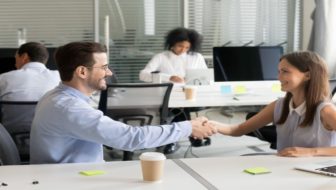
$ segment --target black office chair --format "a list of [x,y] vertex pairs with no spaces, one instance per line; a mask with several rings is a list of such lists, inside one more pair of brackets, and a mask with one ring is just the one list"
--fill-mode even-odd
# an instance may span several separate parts
[[0,101],[0,121],[6,129],[11,136],[17,147],[19,151],[20,158],[23,163],[29,163],[29,151],[30,131],[32,120],[34,116],[36,104],[39,103],[36,101]]
[[[168,105],[170,94],[172,90],[173,84],[171,83],[150,84],[140,83],[117,83],[115,84],[108,84],[107,89],[101,92],[100,99],[98,107],[104,114],[116,120],[121,121],[127,124],[132,125],[136,125],[140,126],[147,125],[151,125],[154,117],[153,114],[159,113],[159,123],[164,124],[171,123],[168,114]],[[124,151],[123,160],[132,160],[133,152]],[[138,106],[140,102],[144,102],[142,105]]]
[[329,85],[332,98],[336,92],[336,79],[329,79]]
[[21,162],[18,150],[13,140],[6,129],[4,127],[1,123],[0,125],[0,165],[17,165],[21,164]]

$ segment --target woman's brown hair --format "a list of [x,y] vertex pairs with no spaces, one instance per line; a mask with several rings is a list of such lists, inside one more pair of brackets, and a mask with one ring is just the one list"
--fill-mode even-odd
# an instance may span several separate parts
[[[316,53],[308,51],[301,52],[296,52],[288,54],[282,56],[280,60],[286,60],[290,64],[302,72],[309,72],[310,78],[305,84],[304,90],[306,105],[306,111],[304,119],[300,125],[302,127],[307,126],[312,124],[316,110],[319,104],[323,101],[330,99],[330,94],[328,78],[328,74],[327,67],[324,60]],[[286,120],[288,116],[289,112],[289,103],[292,97],[292,93],[287,92],[284,99],[282,112],[280,118],[277,122],[277,124],[283,124]]]

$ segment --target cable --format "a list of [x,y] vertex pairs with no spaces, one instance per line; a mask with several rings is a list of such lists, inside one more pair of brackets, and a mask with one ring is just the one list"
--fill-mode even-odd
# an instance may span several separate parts
[[187,149],[184,155],[184,158],[188,158],[187,157],[188,152],[190,152],[191,155],[196,158],[199,158],[199,156],[198,156],[192,152],[192,145],[190,144]]

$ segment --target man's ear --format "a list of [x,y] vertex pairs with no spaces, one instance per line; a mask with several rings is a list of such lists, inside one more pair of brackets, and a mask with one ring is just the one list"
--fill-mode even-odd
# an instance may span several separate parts
[[75,74],[80,78],[85,79],[83,78],[87,78],[88,71],[86,67],[82,66],[78,66],[75,70]]
[[28,54],[26,53],[24,53],[19,57],[23,57],[22,58],[23,63],[29,63],[30,62],[30,58]]

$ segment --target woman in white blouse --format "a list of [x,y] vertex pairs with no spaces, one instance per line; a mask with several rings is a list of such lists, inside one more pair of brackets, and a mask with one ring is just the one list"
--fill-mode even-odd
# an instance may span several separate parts
[[140,71],[140,75],[139,76],[140,80],[147,82],[152,82],[152,73],[155,72],[159,73],[161,82],[165,82],[184,83],[185,73],[187,69],[203,69],[208,68],[203,57],[199,52],[202,40],[202,36],[196,31],[191,29],[181,28],[177,28],[170,31],[165,38],[165,47],[166,51],[156,54],[149,62],[144,69]]

